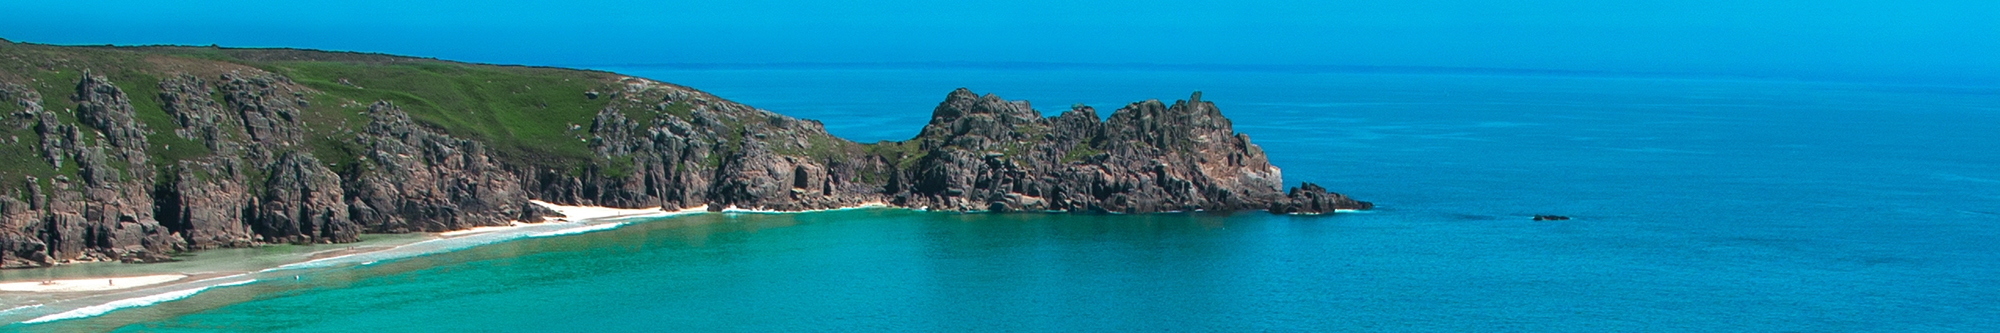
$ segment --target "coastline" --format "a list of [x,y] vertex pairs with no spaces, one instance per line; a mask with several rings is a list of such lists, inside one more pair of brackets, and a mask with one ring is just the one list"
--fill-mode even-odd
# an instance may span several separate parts
[[57,292],[61,293],[74,292],[88,292],[118,290],[171,282],[187,278],[186,274],[159,274],[153,275],[71,279],[56,279],[41,281],[17,281],[0,283],[0,292],[33,292],[40,293]]
[[840,211],[862,209],[889,208],[898,208],[881,201],[869,201],[853,205],[833,208],[792,211],[788,211],[748,208],[742,208],[734,206],[729,206],[718,212],[722,213],[772,214],[789,214],[821,212]]
[[[235,266],[231,257],[182,264],[187,267],[151,274],[80,274],[61,278],[23,279],[14,276],[0,282],[0,321],[30,324],[96,316],[120,309],[144,306],[186,298],[208,289],[254,283],[260,277],[293,277],[283,271],[351,265],[370,265],[378,262],[452,251],[516,239],[576,234],[614,229],[635,220],[707,213],[706,205],[667,212],[658,207],[633,209],[585,206],[568,206],[532,201],[566,215],[533,223],[513,221],[506,225],[436,233],[417,233],[382,244],[312,244],[330,249],[273,255],[298,258],[249,267]],[[116,271],[127,268],[152,268],[141,264],[108,262],[83,264],[92,271]],[[11,275],[27,275],[34,270],[14,270]],[[75,264],[58,267],[80,267]]]
[[[298,259],[244,269],[205,270],[195,269],[168,274],[67,277],[58,285],[87,284],[106,279],[150,278],[123,283],[110,282],[104,288],[17,288],[21,291],[0,290],[0,321],[14,321],[22,325],[98,316],[121,309],[146,306],[183,299],[209,289],[249,284],[262,280],[278,280],[298,277],[294,270],[374,265],[379,262],[461,250],[478,246],[521,239],[570,235],[616,229],[639,220],[712,213],[733,214],[799,214],[870,209],[897,209],[920,211],[932,210],[894,206],[877,200],[836,208],[793,211],[730,207],[711,212],[707,205],[667,211],[657,207],[636,209],[587,206],[563,206],[537,200],[532,202],[566,215],[532,223],[511,220],[507,225],[482,227],[446,232],[402,234],[386,234],[413,236],[386,244],[318,244],[324,247],[345,247],[290,254]],[[94,263],[102,267],[143,267],[160,264],[111,263]],[[12,285],[26,284],[35,285],[47,280],[10,279],[1,283]]]

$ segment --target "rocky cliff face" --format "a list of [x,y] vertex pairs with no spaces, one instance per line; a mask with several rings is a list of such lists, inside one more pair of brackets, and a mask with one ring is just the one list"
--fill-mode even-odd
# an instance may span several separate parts
[[894,194],[895,203],[905,206],[961,211],[1080,211],[1130,213],[1261,209],[1280,198],[1280,172],[1246,136],[1235,132],[1213,104],[1200,100],[1199,94],[1169,106],[1155,100],[1133,103],[1117,110],[1101,123],[1091,107],[1078,106],[1054,118],[1043,118],[1025,102],[1009,102],[991,95],[980,97],[962,88],[949,94],[933,113],[933,119],[913,141],[922,155],[899,177],[909,183]]
[[480,226],[502,225],[514,220],[538,221],[539,217],[553,213],[545,208],[528,202],[529,198],[514,177],[486,153],[484,146],[477,142],[436,133],[419,126],[400,109],[386,102],[378,102],[368,107],[369,124],[355,139],[362,151],[360,168],[343,181],[350,218],[365,223],[369,232],[440,232]]
[[[731,102],[693,89],[638,78],[614,77],[597,88],[562,95],[604,106],[592,116],[569,123],[528,123],[508,130],[558,133],[589,152],[570,156],[526,156],[496,150],[495,133],[466,131],[435,112],[494,113],[514,117],[550,117],[546,100],[539,109],[440,109],[432,102],[447,98],[500,99],[510,95],[440,95],[417,101],[430,117],[423,121],[397,103],[365,96],[394,96],[366,92],[368,81],[328,77],[309,85],[275,72],[228,64],[202,75],[177,57],[123,70],[126,86],[90,71],[60,76],[62,91],[45,96],[52,82],[0,73],[0,99],[11,111],[0,123],[15,170],[0,194],[0,267],[35,267],[75,261],[158,261],[173,252],[272,243],[334,243],[355,241],[360,233],[436,232],[538,219],[555,214],[530,199],[569,204],[633,207],[793,210],[827,209],[876,202],[902,207],[961,212],[1059,211],[1085,213],[1132,213],[1259,210],[1285,214],[1317,214],[1372,206],[1309,184],[1283,193],[1280,171],[1200,93],[1170,104],[1155,100],[1127,104],[1101,119],[1094,108],[1079,105],[1054,117],[1045,117],[1025,103],[959,89],[948,93],[917,136],[907,141],[859,144],[828,135],[818,121],[797,119]],[[311,59],[312,52],[243,53],[245,58]],[[417,60],[340,54],[342,61],[397,63]],[[65,62],[29,63],[50,68]],[[50,103],[74,107],[51,111]],[[515,95],[538,88],[522,85]]]

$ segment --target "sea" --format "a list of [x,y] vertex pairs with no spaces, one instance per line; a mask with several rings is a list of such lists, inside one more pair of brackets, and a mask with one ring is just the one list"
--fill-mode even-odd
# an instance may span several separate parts
[[[709,332],[996,332],[1051,331],[1296,332],[1359,331],[1502,332],[2000,332],[2000,87],[1581,73],[1049,67],[599,66],[605,70],[681,84],[774,112],[823,121],[829,133],[858,142],[907,139],[918,133],[937,103],[956,87],[1029,102],[1048,116],[1085,103],[1104,115],[1132,101],[1186,99],[1197,90],[1267,153],[1289,183],[1310,182],[1376,204],[1376,210],[1311,217],[1248,212],[1115,215],[1026,213],[978,215],[876,208],[791,214],[699,213],[443,240],[394,239],[398,253],[336,258],[216,279],[197,289],[146,290],[43,306],[12,304],[0,316],[0,331],[43,332]],[[1565,221],[1533,221],[1537,214],[1570,216]]]

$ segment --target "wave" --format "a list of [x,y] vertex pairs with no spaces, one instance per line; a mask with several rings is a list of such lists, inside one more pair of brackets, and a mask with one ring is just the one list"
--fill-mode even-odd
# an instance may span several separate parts
[[536,233],[525,237],[548,237],[555,236],[576,234],[613,229],[623,226],[626,223],[605,223],[603,224],[589,225],[562,229],[551,231]]
[[235,286],[256,282],[256,279],[219,284],[119,300],[39,317],[21,322],[25,324],[35,324],[62,320],[84,318],[101,315],[120,309],[153,305],[159,303],[183,299],[212,288]]
[[33,305],[28,305],[11,308],[4,310],[0,310],[0,314],[3,314],[12,312],[22,310],[37,308],[44,306],[43,304],[31,304]]
[[[369,265],[385,261],[454,251],[472,247],[526,238],[536,238],[575,234],[613,229],[632,223],[636,221],[706,213],[704,207],[675,211],[650,211],[643,214],[634,214],[603,216],[593,216],[588,219],[569,222],[554,222],[531,224],[522,224],[502,229],[428,240],[402,245],[387,250],[350,254],[288,264],[262,270],[257,273],[285,270],[329,267],[346,264]],[[596,224],[586,224],[588,221],[608,221]]]

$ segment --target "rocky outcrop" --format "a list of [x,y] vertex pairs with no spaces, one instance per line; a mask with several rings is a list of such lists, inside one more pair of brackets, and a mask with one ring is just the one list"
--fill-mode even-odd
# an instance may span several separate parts
[[933,113],[931,122],[913,142],[923,154],[902,176],[910,185],[895,195],[894,203],[905,206],[958,211],[1061,211],[1135,213],[1182,211],[1221,211],[1255,209],[1284,198],[1278,194],[1280,172],[1246,136],[1235,132],[1211,103],[1200,100],[1199,94],[1169,106],[1156,100],[1133,103],[1117,110],[1100,123],[1094,109],[1080,105],[1054,118],[1043,118],[1024,102],[1010,102],[991,95],[980,97],[962,88],[949,94]]
[[0,253],[0,267],[41,266],[64,260],[92,260],[158,261],[184,243],[152,217],[154,209],[150,190],[155,178],[148,158],[146,135],[151,132],[136,120],[127,95],[106,78],[86,71],[81,75],[70,98],[77,107],[72,112],[74,123],[40,106],[41,94],[20,84],[0,85],[0,90],[22,109],[6,118],[8,128],[32,131],[36,143],[18,142],[18,136],[9,139],[9,145],[34,145],[49,169],[68,172],[47,179],[31,176],[18,180],[19,187],[0,201]]
[[1267,210],[1272,213],[1277,214],[1315,215],[1332,213],[1342,210],[1367,210],[1373,208],[1373,203],[1355,200],[1341,194],[1329,192],[1321,186],[1311,183],[1305,183],[1298,187],[1289,190],[1285,199],[1272,202]]
[[[582,205],[678,209],[698,206],[790,211],[836,208],[872,203],[937,211],[1119,213],[1265,210],[1280,214],[1322,214],[1373,206],[1308,183],[1281,193],[1282,172],[1210,102],[1198,94],[1172,103],[1150,100],[1128,104],[1103,117],[1093,107],[1078,105],[1049,118],[1027,104],[960,89],[948,93],[916,137],[899,142],[855,143],[826,134],[822,123],[760,110],[685,87],[629,77],[562,95],[603,105],[591,118],[524,130],[558,132],[589,150],[563,156],[520,156],[485,132],[453,132],[436,112],[541,112],[536,110],[440,110],[428,101],[402,106],[385,101],[345,100],[339,107],[315,106],[311,101],[344,100],[287,77],[231,64],[227,71],[198,74],[159,69],[141,76],[76,75],[72,93],[50,99],[25,84],[0,82],[0,110],[11,111],[0,123],[17,168],[0,171],[0,246],[0,268],[32,267],[79,261],[157,261],[179,251],[278,243],[335,243],[356,241],[361,233],[437,232],[536,220],[556,214],[530,200]],[[342,78],[320,88],[368,90]],[[469,90],[447,98],[499,98]],[[131,93],[112,81],[113,77],[140,83]],[[75,109],[45,110],[52,100]],[[567,117],[584,118],[591,109],[581,109]],[[312,55],[284,50],[286,57]]]
[[134,260],[157,260],[159,254],[170,250],[181,240],[173,236],[152,217],[154,209],[150,191],[154,175],[146,149],[149,130],[139,123],[127,95],[105,77],[85,71],[78,83],[73,98],[77,103],[75,114],[79,122],[95,130],[99,140],[87,148],[71,152],[78,164],[83,196],[81,203],[87,244],[93,248],[106,249],[106,257]]
[[209,83],[192,75],[181,74],[161,81],[159,85],[162,110],[168,114],[179,128],[173,130],[176,135],[183,138],[202,142],[209,150],[222,150],[232,143],[226,122],[235,119],[222,111],[224,106],[209,96],[215,92]]
[[191,75],[178,74],[159,81],[159,95],[163,112],[170,116],[177,128],[171,129],[175,136],[199,142],[212,155],[177,161],[168,166],[154,192],[157,220],[186,239],[188,249],[202,249],[250,246],[265,240],[252,230],[249,224],[257,201],[252,192],[264,191],[262,179],[250,179],[257,175],[268,175],[265,161],[243,154],[244,149],[258,151],[257,157],[267,156],[259,145],[251,144],[248,148],[239,140],[246,137],[239,116],[225,110],[228,106],[210,97],[217,92],[217,86]]
[[828,136],[816,121],[794,119],[717,99],[692,91],[665,87],[655,112],[679,105],[690,110],[684,118],[663,111],[649,122],[632,119],[614,109],[601,112],[590,128],[593,147],[609,160],[632,160],[630,171],[589,169],[580,178],[545,171],[528,181],[551,201],[609,205],[687,207],[704,203],[714,209],[733,207],[779,210],[825,209],[878,201],[897,206],[946,211],[1054,211],[1132,213],[1255,210],[1283,207],[1365,209],[1367,204],[1317,189],[1317,196],[1280,194],[1281,172],[1210,103],[1195,96],[1169,105],[1158,101],[1131,103],[1101,121],[1094,108],[1079,105],[1056,117],[1043,117],[1027,103],[955,90],[933,110],[932,120],[911,140],[863,146]]
[[251,229],[267,242],[313,243],[324,242],[352,242],[357,240],[361,227],[349,219],[349,208],[343,200],[343,192],[340,187],[341,179],[328,170],[315,158],[309,155],[288,152],[278,157],[271,167],[269,176],[264,182],[265,194],[258,199],[256,214],[248,217]]
[[222,81],[218,83],[227,107],[234,110],[233,115],[252,141],[268,146],[289,147],[302,142],[298,108],[305,106],[306,102],[301,98],[304,92],[290,83],[289,79],[279,75],[261,74],[230,73],[221,76]]
[[189,249],[206,249],[222,247],[246,247],[260,240],[246,222],[245,210],[255,202],[250,195],[249,187],[238,181],[246,176],[234,160],[224,160],[220,163],[208,163],[185,160],[175,167],[162,186],[156,191],[155,198],[159,213],[155,215],[168,229],[178,231],[186,241]]
[[[590,148],[604,161],[573,174],[551,169],[532,170],[522,183],[545,200],[567,203],[627,207],[644,207],[659,206],[672,209],[698,206],[706,203],[710,182],[723,157],[716,150],[723,134],[716,131],[727,127],[712,113],[697,108],[688,119],[677,117],[656,117],[649,119],[629,119],[620,110],[608,108],[599,112],[587,129],[579,128],[591,135]],[[659,105],[674,103],[669,94]]]
[[532,204],[516,180],[488,155],[481,143],[439,134],[419,126],[402,110],[386,102],[378,102],[368,107],[369,123],[356,139],[356,144],[362,148],[362,166],[345,182],[349,213],[354,220],[364,222],[369,232],[449,231],[481,226],[504,225],[513,220],[534,218],[549,214],[546,208]]

